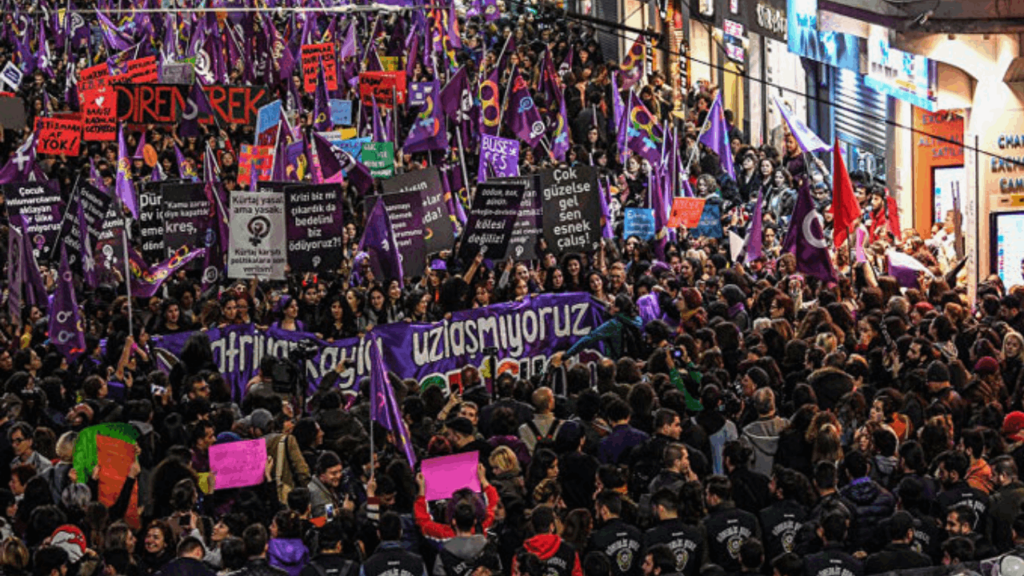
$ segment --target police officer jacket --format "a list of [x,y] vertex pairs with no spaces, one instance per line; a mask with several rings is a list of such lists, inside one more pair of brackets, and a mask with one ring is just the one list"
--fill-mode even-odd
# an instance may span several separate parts
[[891,543],[882,550],[869,556],[868,556],[863,565],[865,576],[892,571],[905,570],[928,567],[932,565],[931,559],[923,554],[914,551],[911,545]]
[[809,555],[805,559],[805,576],[863,576],[862,563],[844,551],[842,544],[838,543],[829,543],[824,546],[821,552]]
[[974,529],[984,528],[990,500],[986,493],[969,485],[966,481],[961,481],[952,487],[940,493],[937,498],[937,503],[942,515],[943,521],[950,510],[961,505],[970,506],[976,513],[978,517],[978,522]]
[[752,514],[746,511],[737,509],[731,501],[727,501],[712,509],[707,517],[703,520],[702,525],[708,558],[712,562],[720,566],[727,572],[739,572],[741,568],[739,560],[739,551],[742,544],[752,537],[761,537],[757,518]]
[[648,550],[655,545],[662,544],[667,545],[676,558],[676,571],[687,576],[697,576],[700,571],[704,547],[704,541],[700,531],[697,527],[685,524],[682,520],[677,518],[663,521],[650,529],[644,535],[643,540],[644,550]]
[[760,512],[760,519],[764,542],[766,558],[774,558],[781,554],[794,551],[794,543],[797,531],[807,519],[808,513],[805,507],[795,501],[787,499],[778,502]]
[[426,570],[423,560],[419,555],[408,552],[401,548],[401,542],[385,541],[378,546],[377,550],[363,565],[360,572],[360,576],[381,576],[386,573],[390,576],[426,576]]
[[602,552],[611,560],[614,576],[639,576],[642,560],[640,556],[642,545],[642,534],[640,530],[619,518],[615,518],[605,524],[602,528],[591,535],[588,549]]

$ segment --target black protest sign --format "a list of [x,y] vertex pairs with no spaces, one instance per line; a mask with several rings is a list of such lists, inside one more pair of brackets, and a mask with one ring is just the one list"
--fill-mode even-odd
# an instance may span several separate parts
[[[180,120],[210,120],[199,115],[199,104],[192,99],[190,86],[166,84],[118,84],[113,86],[116,92],[117,120],[132,124],[172,124]],[[266,86],[202,86],[214,118],[221,123],[254,125],[258,116],[258,108],[271,101],[271,92]]]
[[421,200],[422,228],[425,254],[429,254],[451,249],[455,240],[453,223],[454,219],[448,207],[447,194],[442,185],[439,172],[436,166],[395,176],[382,182],[382,189],[385,194],[412,192],[419,192]]
[[[62,221],[60,232],[61,242],[53,245],[50,255],[51,262],[58,262],[60,257],[60,246],[65,245],[69,265],[74,272],[82,274],[82,259],[84,252],[83,241],[91,248],[94,248],[99,238],[99,230],[111,204],[111,197],[107,194],[87,183],[80,183],[77,189],[70,199]],[[82,210],[89,238],[82,240],[82,227],[79,216],[79,204]]]
[[166,252],[164,234],[164,223],[162,211],[162,186],[170,184],[178,184],[182,181],[168,182],[148,182],[138,188],[139,205],[140,250],[146,262],[158,262],[166,259]]
[[502,254],[495,254],[491,259],[512,257],[518,260],[531,260],[537,258],[536,243],[543,233],[542,224],[542,205],[538,192],[541,186],[539,175],[534,174],[525,176],[493,179],[489,179],[487,183],[510,183],[524,186],[524,193],[519,208],[518,214],[506,252]]
[[[173,255],[174,251],[182,246],[205,246],[204,236],[208,228],[211,215],[211,205],[205,193],[205,185],[201,183],[179,183],[162,185],[161,211],[164,227],[165,258]],[[195,259],[185,266],[189,269],[201,269],[203,259]]]
[[318,185],[293,185],[285,188],[285,211],[287,228],[288,262],[292,272],[324,272],[337,270],[344,256],[343,234],[344,230],[343,207],[343,191],[339,183]]
[[570,252],[585,252],[599,248],[601,235],[601,214],[598,193],[598,174],[595,168],[583,166],[551,169],[541,173],[541,196],[543,208],[543,220],[544,236],[548,250],[558,255]]
[[519,215],[519,208],[526,189],[525,184],[495,183],[490,181],[479,185],[473,200],[472,210],[461,238],[458,256],[467,267],[478,254],[495,261],[506,253]]
[[65,207],[61,194],[59,182],[55,180],[44,182],[32,182],[5,184],[3,188],[9,215],[13,218],[18,215],[25,224],[28,234],[26,239],[32,248],[36,257],[39,258],[42,252],[49,253],[49,248],[55,244],[59,235]]

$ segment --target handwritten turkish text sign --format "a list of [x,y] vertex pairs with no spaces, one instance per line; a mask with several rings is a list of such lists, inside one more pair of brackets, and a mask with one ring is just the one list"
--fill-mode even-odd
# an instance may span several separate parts
[[598,191],[598,175],[596,169],[585,166],[568,167],[541,172],[541,194],[543,209],[544,236],[548,249],[558,255],[568,252],[579,252],[598,249],[601,236],[601,220],[600,203],[596,195]]
[[407,94],[406,75],[404,71],[391,72],[383,71],[362,72],[359,78],[359,90],[363,105],[368,106],[378,106],[391,109],[396,103],[400,105],[405,104]]
[[82,128],[82,122],[77,120],[37,117],[35,123],[35,130],[37,137],[37,153],[58,155],[79,156]]
[[701,198],[685,198],[682,197],[673,199],[673,204],[667,225],[670,229],[679,227],[694,228],[698,226],[703,213],[706,200]]
[[313,93],[317,87],[320,69],[323,69],[328,90],[333,91],[338,89],[337,80],[337,61],[334,55],[334,45],[330,43],[302,45],[302,64],[304,89],[306,93]]
[[[190,97],[191,86],[160,84],[116,84],[117,120],[134,124],[172,124],[182,120],[208,120],[200,116],[198,103]],[[270,101],[270,92],[266,87],[252,86],[227,86],[213,85],[202,88],[217,121],[230,124],[255,124],[261,106]]]

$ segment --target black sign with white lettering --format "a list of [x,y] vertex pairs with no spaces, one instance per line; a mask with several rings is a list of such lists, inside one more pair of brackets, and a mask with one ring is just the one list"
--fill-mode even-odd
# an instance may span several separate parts
[[458,256],[467,267],[478,254],[482,253],[486,259],[496,260],[506,253],[519,215],[520,205],[527,186],[520,184],[496,183],[489,181],[478,186],[473,202],[472,209],[463,234]]
[[584,166],[561,168],[540,173],[544,236],[548,250],[558,255],[570,252],[584,252],[599,248],[601,235],[601,213],[598,192],[598,174],[595,168]]
[[[533,174],[527,176],[490,179],[487,183],[496,183],[515,184],[524,186],[524,191],[512,235],[505,254],[501,258],[513,257],[517,260],[531,260],[537,258],[536,245],[537,241],[542,235],[542,206],[538,192],[541,186],[539,175]],[[495,254],[491,259],[499,258]]]

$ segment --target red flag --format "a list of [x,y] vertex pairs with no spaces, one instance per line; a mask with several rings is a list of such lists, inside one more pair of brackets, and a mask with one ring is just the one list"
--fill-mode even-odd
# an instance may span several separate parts
[[886,199],[887,202],[888,222],[889,229],[897,241],[901,241],[901,233],[898,208],[896,204],[896,199],[889,195]]
[[836,139],[833,151],[833,200],[831,208],[834,219],[834,226],[833,241],[836,248],[841,246],[861,216],[860,206],[855,197],[852,183],[841,155],[838,138]]

